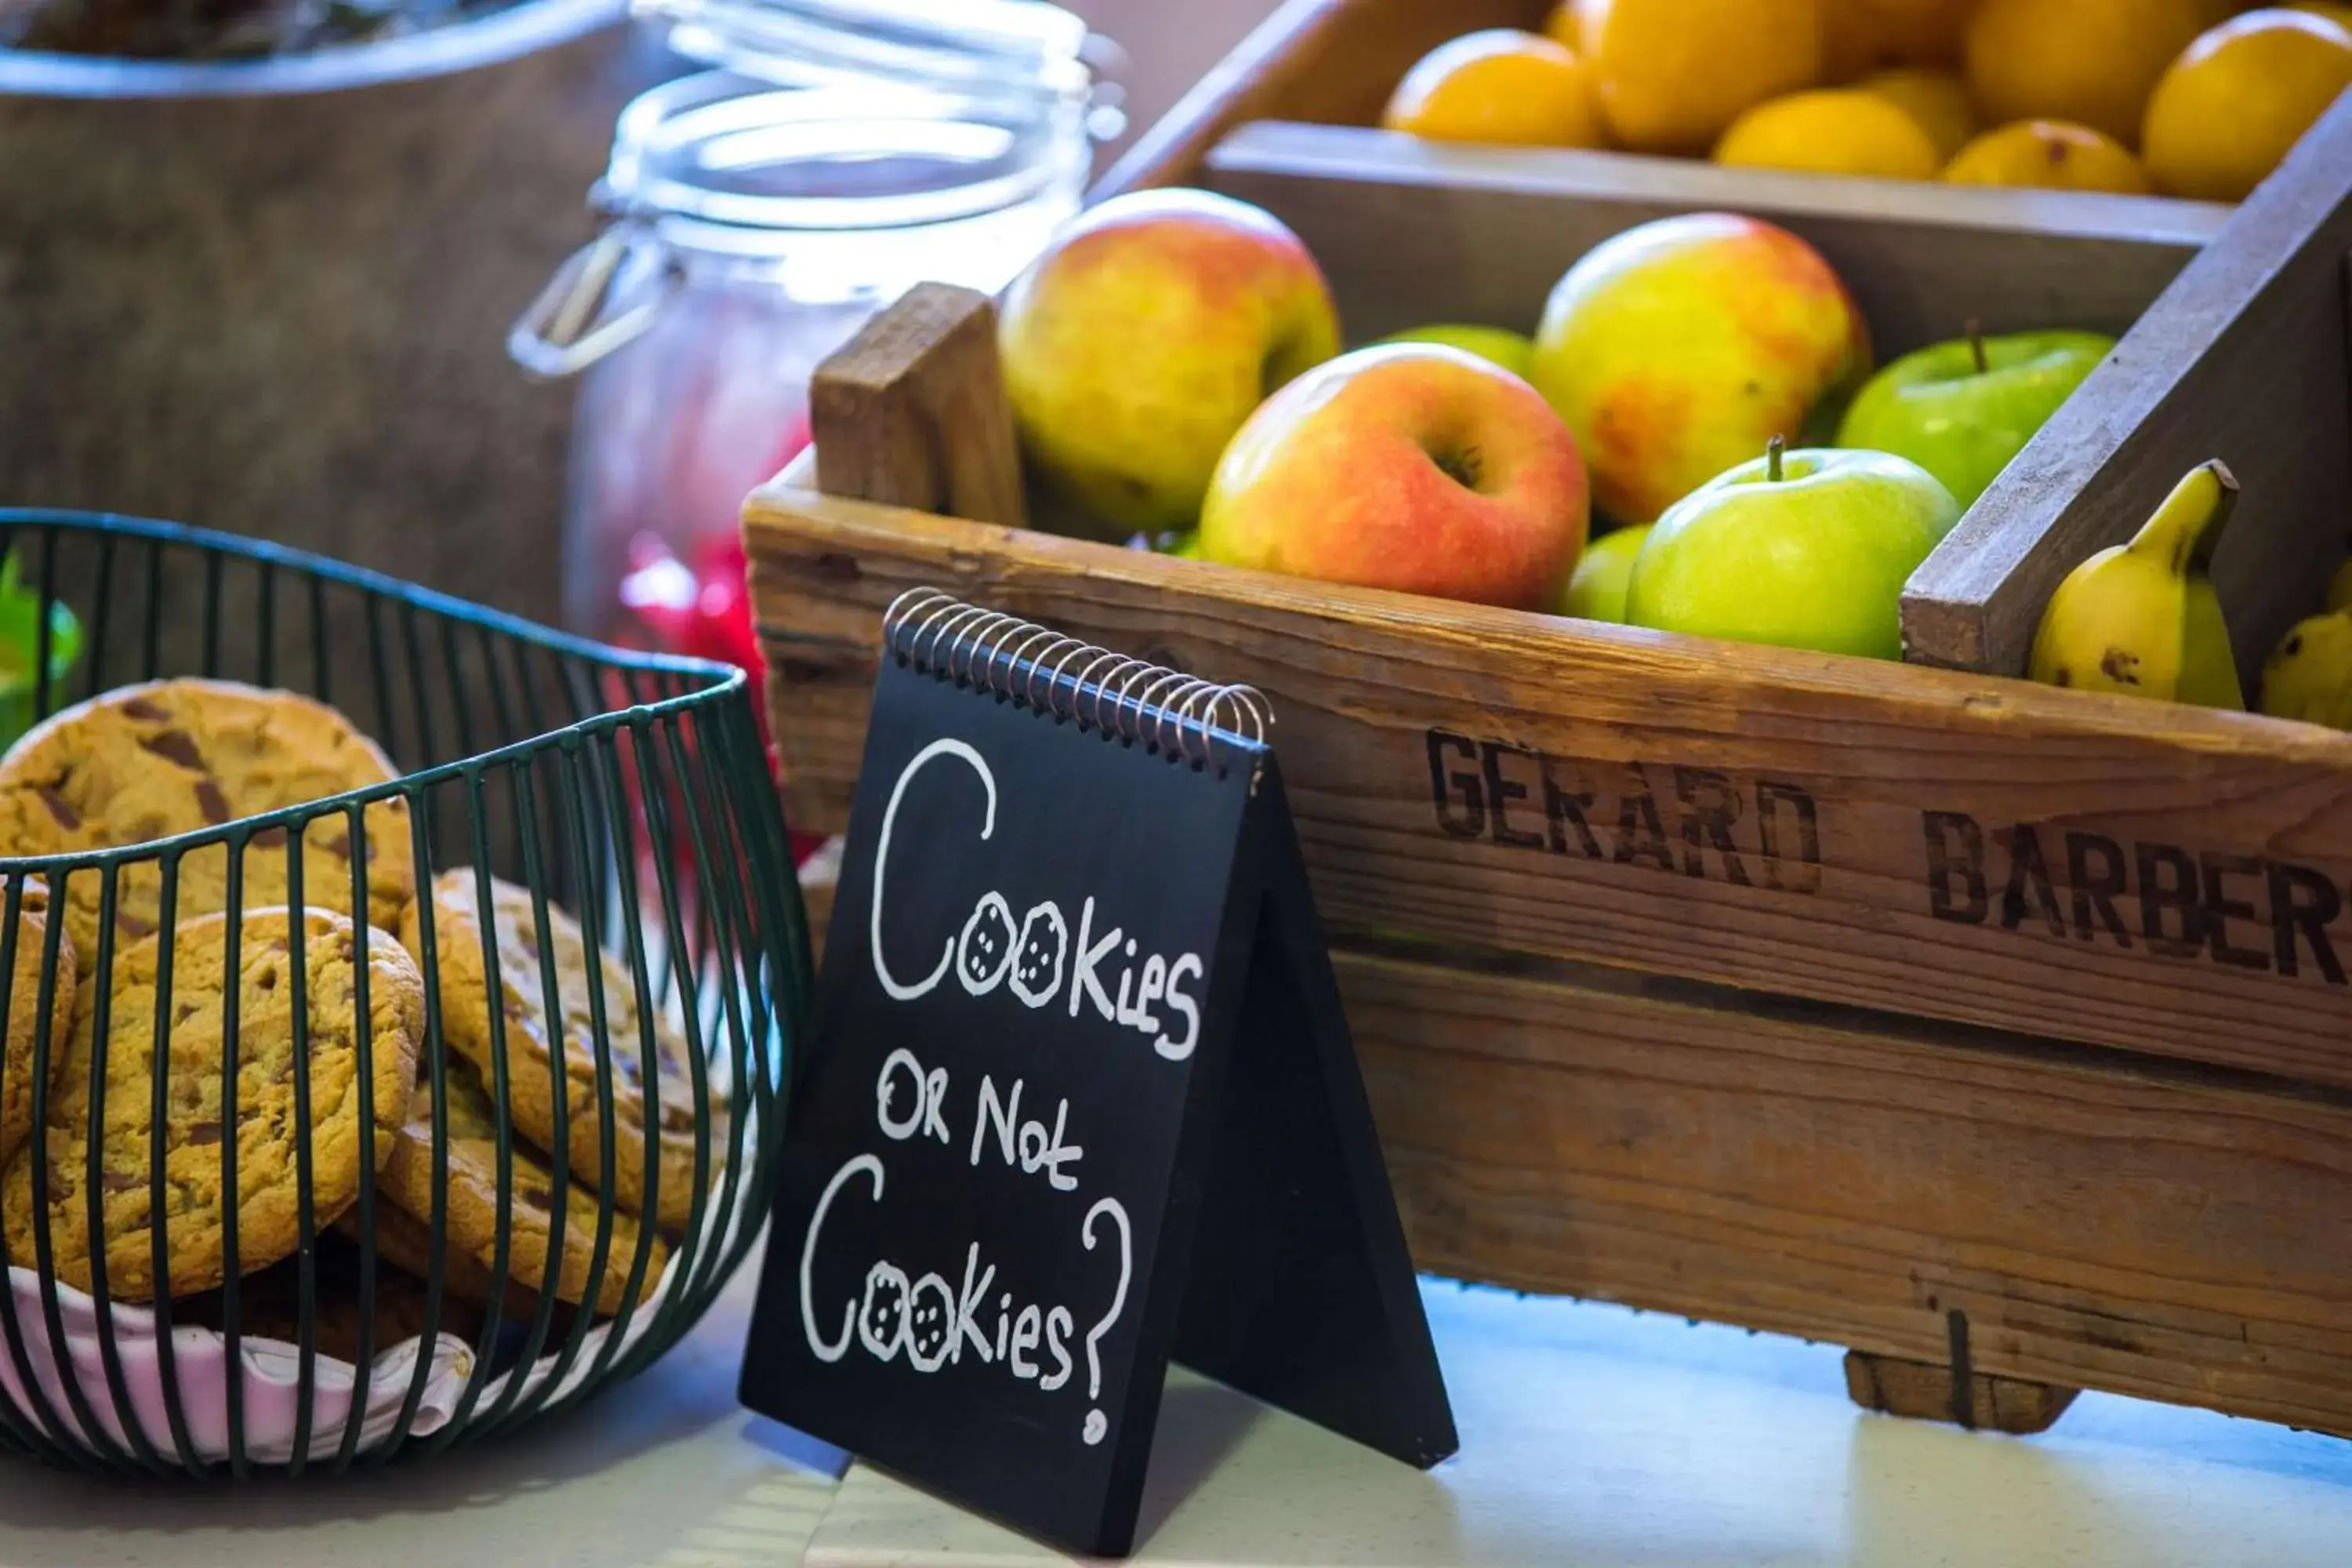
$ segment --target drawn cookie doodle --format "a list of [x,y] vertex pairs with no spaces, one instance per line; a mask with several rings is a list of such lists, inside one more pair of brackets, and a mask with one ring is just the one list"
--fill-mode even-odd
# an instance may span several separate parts
[[[494,1025],[488,999],[476,872],[462,867],[435,877],[430,890],[442,1008],[448,1042],[490,1081],[500,1039],[508,1058],[509,1114],[516,1128],[546,1149],[555,1142],[555,1062],[561,1060],[572,1180],[593,1184],[599,1179],[603,1152],[597,1074],[599,1049],[591,980],[601,985],[614,1124],[614,1201],[632,1215],[647,1214],[647,1142],[654,1144],[658,1226],[674,1230],[688,1226],[697,1196],[717,1174],[725,1152],[728,1120],[714,1098],[709,1109],[709,1166],[698,1183],[696,1097],[688,1042],[667,1007],[643,1008],[628,963],[597,948],[593,972],[580,928],[569,914],[550,902],[545,953],[530,891],[493,878],[490,900],[499,979],[500,1016]],[[650,1131],[643,1060],[649,1010],[656,1066]],[[422,955],[421,922],[413,915],[402,933],[412,952]]]
[[956,1303],[950,1290],[940,1275],[927,1274],[915,1283],[908,1297],[909,1308],[907,1315],[906,1343],[910,1364],[918,1373],[936,1372],[946,1362],[953,1340]]
[[965,924],[958,944],[958,974],[966,991],[976,996],[992,990],[1003,979],[1012,961],[1017,938],[1009,906],[1000,894],[990,892],[981,899]]
[[870,1354],[887,1363],[898,1352],[907,1333],[910,1290],[907,1276],[894,1265],[878,1261],[869,1270],[857,1321],[859,1339]]
[[[424,1019],[421,976],[392,936],[376,931],[367,937],[368,1019],[357,1018],[358,933],[347,917],[313,909],[298,927],[281,909],[247,910],[240,927],[235,973],[229,972],[226,914],[182,921],[173,944],[165,1072],[166,1121],[158,1137],[152,1114],[158,1004],[159,939],[148,938],[119,952],[110,989],[100,1166],[106,1288],[117,1299],[145,1302],[157,1295],[153,1232],[162,1229],[167,1263],[162,1293],[178,1298],[215,1288],[226,1279],[222,1144],[233,1130],[236,1146],[236,1273],[251,1273],[292,1254],[299,1244],[297,1150],[308,1141],[313,1222],[322,1227],[356,1199],[362,1162],[382,1162],[407,1103]],[[0,1219],[10,1258],[28,1265],[36,1256],[33,1177],[37,1159],[47,1179],[48,1244],[57,1278],[81,1289],[91,1289],[92,1253],[88,1192],[96,987],[77,990],[72,1033],[47,1121],[0,1175]],[[233,1099],[225,1099],[224,1003],[233,984],[237,1003],[237,1067]],[[296,1010],[301,1009],[307,1038],[308,1125],[296,1118]],[[362,1127],[360,1087],[363,1072],[373,1092],[373,1128]],[[151,1211],[159,1159],[165,1207],[160,1218]],[[303,972],[299,987],[293,971],[298,929]]]
[[1034,1008],[1045,1005],[1059,990],[1068,940],[1067,926],[1058,909],[1049,901],[1033,908],[1024,921],[1011,984],[1012,991],[1023,1003]]
[[[214,680],[177,679],[122,688],[53,715],[0,757],[0,854],[40,855],[142,844],[341,794],[397,776],[386,756],[336,710],[295,694]],[[415,889],[405,804],[396,799],[370,806],[365,814],[365,905],[371,923],[396,932]],[[353,910],[353,858],[348,814],[335,811],[312,821],[302,835],[303,901],[307,907],[349,913]],[[159,931],[162,866],[145,859],[121,866],[113,921],[117,946]],[[227,847],[215,845],[184,853],[177,868],[176,914],[182,921],[227,907]],[[287,834],[273,828],[256,834],[243,858],[242,902],[248,910],[289,903]],[[83,870],[65,883],[64,917],[83,974],[96,967],[102,879]]]
[[[73,1020],[76,967],[72,940],[61,934],[46,1027],[40,1008],[45,945],[49,927],[47,885],[38,878],[25,878],[17,918],[5,1034],[5,1061],[0,1061],[0,1167],[15,1155],[32,1128],[36,1059],[44,1059],[53,1089],[65,1058]],[[46,1052],[37,1049],[37,1043],[46,1034]],[[0,879],[0,898],[5,897],[6,882]]]
[[[669,1257],[667,1247],[625,1212],[601,1204],[589,1187],[568,1181],[558,1206],[554,1173],[546,1153],[510,1135],[510,1186],[499,1184],[498,1108],[481,1080],[466,1062],[451,1060],[446,1069],[446,1232],[448,1242],[496,1274],[501,1231],[506,1237],[505,1273],[530,1289],[614,1316],[625,1300],[643,1300],[658,1280]],[[379,1180],[378,1195],[429,1225],[439,1175],[433,1156],[435,1100],[430,1081],[418,1083]],[[558,1212],[563,1216],[559,1255],[551,1279],[551,1252],[557,1245],[554,1224]],[[609,1220],[608,1237],[600,1260],[596,1246],[600,1225]],[[633,1299],[628,1290],[630,1277],[640,1268],[642,1280]]]

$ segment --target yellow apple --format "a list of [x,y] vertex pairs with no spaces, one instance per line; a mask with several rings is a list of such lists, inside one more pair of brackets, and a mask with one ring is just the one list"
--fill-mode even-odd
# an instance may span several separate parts
[[1160,189],[1117,197],[1082,215],[1013,283],[1003,298],[998,333],[1004,379],[1025,454],[1041,479],[1083,510],[1105,538],[1192,526],[1223,449],[1268,393],[1339,351],[1339,326],[1328,288],[1316,261],[1290,229],[1259,207],[1206,192]]
[[1585,543],[1589,523],[1588,482],[1575,441],[1544,399],[1521,379],[1474,354],[1448,346],[1406,342],[1360,349],[1308,372],[1268,399],[1239,433],[1219,464],[1202,513],[1199,549],[1205,560],[1338,582],[1515,607],[1551,610]]
[[1809,424],[1836,408],[1872,368],[1868,330],[1850,293],[1820,253],[1794,235],[1758,219],[1704,212],[1658,220],[1613,236],[1576,262],[1553,289],[1537,335],[1530,378],[1567,422],[1591,469],[1595,505],[1622,522],[1653,521],[1677,500],[1762,448],[1775,434],[1793,445]]

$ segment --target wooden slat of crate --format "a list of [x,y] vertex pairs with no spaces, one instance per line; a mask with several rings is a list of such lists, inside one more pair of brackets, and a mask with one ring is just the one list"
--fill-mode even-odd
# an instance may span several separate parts
[[1341,950],[1337,970],[1417,1263],[1429,1270],[1747,1324],[1919,1360],[1947,1359],[1952,1310],[1964,1312],[1977,1373],[2128,1394],[2352,1435],[2352,1253],[2342,1245],[2352,1204],[2352,1108],[2340,1097],[2298,1097],[2217,1083],[2195,1068],[2137,1072],[2110,1055],[1781,1004],[1572,967],[1517,978]]
[[[2312,728],[1864,661],[1720,645],[1274,577],[775,488],[753,498],[746,529],[794,822],[838,831],[855,783],[882,608],[902,589],[928,583],[1197,674],[1255,683],[1273,700],[1295,814],[1326,916],[1359,926],[1610,963],[1830,1001],[1895,1009],[2347,1085],[2352,1073],[2352,738]],[[1546,772],[1561,800],[1590,799],[1546,812]]]
[[2068,1388],[2093,1387],[2352,1435],[2352,1258],[2338,1243],[2352,1189],[2352,1108],[2342,1096],[2284,1093],[2199,1068],[2165,1068],[2042,1041],[1578,965],[1464,953],[1339,947],[1332,955],[1417,1265],[1455,1278],[1723,1320],[1864,1349],[1862,1371],[1909,1375],[1904,1386],[1864,1390],[1879,1407],[1949,1419],[1948,1359],[1958,1331],[1974,1372],[1971,1424],[2038,1431],[2062,1412]]
[[1617,233],[1660,217],[1728,205],[1788,227],[1818,247],[1858,297],[1881,358],[1960,335],[1973,318],[1990,333],[2061,325],[2121,334],[2227,223],[2231,209],[2204,204],[1730,171],[1685,160],[1440,145],[1398,135],[1302,124],[1264,123],[1241,127],[1208,153],[1202,182],[1275,212],[1325,261],[1350,341],[1366,341],[1444,315],[1532,331],[1553,283],[1587,249]]

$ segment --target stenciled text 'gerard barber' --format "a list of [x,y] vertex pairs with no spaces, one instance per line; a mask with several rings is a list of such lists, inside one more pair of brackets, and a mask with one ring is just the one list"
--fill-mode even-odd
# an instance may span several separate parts
[[1426,734],[1429,781],[1437,826],[1445,835],[1539,854],[1559,855],[1778,892],[1817,893],[1822,877],[1821,813],[1811,792],[1793,784],[1679,764],[1561,758],[1509,742],[1433,728]]
[[1933,810],[1921,813],[1928,910],[1937,921],[2031,933],[2253,972],[2345,986],[2347,975],[2338,942],[2352,942],[2346,893],[2326,872],[2287,860],[2198,849],[2054,826],[2015,825],[1988,829],[1966,813]]

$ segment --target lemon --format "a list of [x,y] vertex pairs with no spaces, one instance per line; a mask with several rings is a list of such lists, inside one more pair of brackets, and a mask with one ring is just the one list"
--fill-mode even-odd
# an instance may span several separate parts
[[1853,89],[1818,89],[1771,100],[1747,111],[1727,132],[1713,154],[1717,164],[1924,181],[1935,178],[1942,163],[1927,131],[1908,113],[1882,96]]
[[1910,115],[1934,143],[1940,164],[1953,157],[1979,132],[1979,124],[1962,79],[1947,69],[1913,66],[1877,72],[1857,84],[1859,89],[1886,100]]
[[2147,107],[2142,139],[2148,172],[2158,188],[2169,195],[2214,201],[2237,201],[2252,192],[2352,80],[2352,30],[2319,16],[2283,8],[2251,11],[2201,35],[2162,77]]
[[1584,48],[1577,16],[1575,0],[1559,0],[1549,15],[1545,29],[1547,35],[1566,47],[1581,54]]
[[1992,124],[2029,119],[2060,120],[2085,125],[2128,145],[2138,136],[2148,97],[2167,68],[2199,34],[2204,22],[2198,0],[1987,0],[1969,24],[1966,42],[1967,76],[1978,107]]
[[2148,195],[2152,189],[2147,174],[2129,150],[2112,138],[2088,127],[2042,119],[2006,125],[1980,135],[1962,149],[1944,169],[1943,178],[1947,183],[2134,195]]
[[1846,82],[1880,68],[1899,66],[1951,66],[1960,59],[1962,38],[1973,0],[1824,0],[1824,79]]
[[1602,115],[1614,142],[1633,151],[1704,153],[1744,110],[1769,99],[1816,85],[1822,68],[1822,0],[1576,0],[1574,26],[1596,73]]
[[1465,35],[1440,46],[1416,63],[1399,84],[1381,118],[1383,127],[1440,141],[1523,145],[1596,147],[1603,142],[1591,70],[1581,58],[1549,37],[1501,27]]
[[2288,0],[2285,9],[2323,16],[2352,30],[2352,5],[2343,0]]

